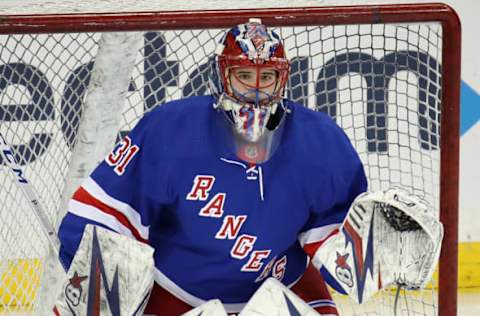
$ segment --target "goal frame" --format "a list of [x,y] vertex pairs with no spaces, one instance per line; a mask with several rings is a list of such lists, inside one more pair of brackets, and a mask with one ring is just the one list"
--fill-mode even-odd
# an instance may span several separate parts
[[2,16],[0,20],[0,34],[83,32],[168,30],[178,29],[226,28],[232,25],[242,23],[249,17],[258,17],[268,26],[367,24],[411,22],[440,22],[443,28],[442,45],[442,79],[441,142],[442,154],[440,160],[440,219],[445,229],[439,267],[439,284],[438,311],[440,316],[452,316],[457,314],[458,203],[459,171],[459,118],[461,45],[451,45],[461,41],[461,26],[457,13],[446,4],[426,4],[336,6],[297,8],[288,8],[225,10],[175,11],[165,12],[103,13],[20,15]]

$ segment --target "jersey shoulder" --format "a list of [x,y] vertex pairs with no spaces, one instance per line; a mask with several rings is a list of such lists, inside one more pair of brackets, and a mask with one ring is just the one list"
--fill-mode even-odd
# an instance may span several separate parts
[[289,102],[288,106],[291,110],[291,118],[289,126],[290,131],[295,143],[299,144],[301,148],[309,152],[308,156],[318,159],[318,156],[325,158],[332,157],[334,160],[342,157],[344,153],[354,154],[356,153],[349,139],[342,128],[330,117],[325,113],[309,109],[297,103]]
[[295,102],[287,101],[287,106],[291,109],[294,114],[294,122],[301,125],[295,124],[296,129],[297,128],[303,129],[306,132],[316,133],[319,130],[328,130],[332,132],[338,132],[343,133],[343,131],[336,123],[332,118],[325,113],[319,111],[315,111],[300,104]]
[[191,154],[191,148],[202,148],[206,145],[204,143],[209,137],[208,123],[210,119],[213,105],[213,98],[210,96],[196,96],[173,101],[158,106],[144,116],[134,129],[142,129],[145,136],[146,143],[155,147],[165,149],[160,156],[176,158],[184,151]]
[[171,101],[155,107],[152,111],[146,114],[145,117],[149,117],[149,120],[158,123],[160,122],[169,126],[174,126],[179,123],[179,120],[187,123],[191,123],[196,121],[203,116],[204,116],[208,109],[212,107],[214,101],[212,96],[207,95],[205,96],[195,96]]
[[[196,155],[198,151],[191,150],[195,144],[196,130],[188,127],[194,123],[201,127],[192,117],[201,117],[210,104],[209,97],[193,97],[176,101],[168,102],[153,109],[145,115],[134,127],[126,139],[117,145],[98,168],[92,173],[92,177],[100,187],[119,200],[124,201],[134,192],[138,190],[143,190],[144,194],[155,196],[154,200],[171,201],[173,196],[169,185],[178,165],[179,151]],[[131,153],[129,161],[120,174],[117,170],[117,161],[126,152]],[[134,151],[126,150],[125,148],[134,148]],[[144,185],[132,185],[132,183],[142,184]]]
[[[292,109],[289,134],[289,143],[291,148],[288,148],[289,159],[299,162],[295,170],[300,174],[305,182],[307,195],[315,202],[315,212],[331,209],[338,203],[348,205],[360,193],[366,190],[367,182],[362,162],[355,148],[342,128],[330,117],[324,113],[308,109],[299,104],[291,103],[290,108]],[[338,212],[334,213],[330,219],[334,222],[339,222],[343,219],[345,208],[341,208]]]
[[326,114],[309,109],[299,104],[291,102],[288,107],[292,110],[288,130],[288,151],[291,159],[301,162],[297,165],[305,166],[305,173],[315,173],[315,172],[326,175],[355,173],[359,170],[363,168],[359,155],[344,131],[335,121]]

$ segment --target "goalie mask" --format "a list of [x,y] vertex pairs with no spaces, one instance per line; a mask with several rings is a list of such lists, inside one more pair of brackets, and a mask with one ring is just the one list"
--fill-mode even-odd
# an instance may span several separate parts
[[229,30],[222,38],[216,50],[211,70],[209,83],[211,91],[216,100],[215,106],[224,111],[233,131],[235,144],[237,148],[237,155],[244,160],[254,163],[265,161],[278,143],[279,133],[276,132],[282,124],[286,109],[283,104],[283,96],[290,69],[290,63],[286,57],[284,48],[277,34],[266,29],[259,19],[251,19],[248,23],[239,25]]

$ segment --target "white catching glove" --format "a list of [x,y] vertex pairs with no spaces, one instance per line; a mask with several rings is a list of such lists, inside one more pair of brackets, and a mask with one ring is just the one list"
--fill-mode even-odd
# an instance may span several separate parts
[[440,253],[443,236],[443,226],[433,214],[431,209],[417,198],[401,190],[393,189],[383,193],[383,196],[373,197],[370,201],[366,199],[364,203],[372,203],[377,205],[378,211],[383,214],[376,223],[375,229],[379,238],[377,245],[381,255],[381,267],[396,267],[393,269],[385,269],[384,278],[386,284],[393,283],[404,286],[408,289],[419,289],[425,287],[430,280],[435,269]]
[[401,285],[408,289],[418,289],[424,287],[431,278],[440,254],[441,243],[443,236],[443,226],[433,214],[431,208],[414,196],[401,189],[388,189],[390,190],[361,194],[355,199],[338,234],[327,240],[317,252],[312,262],[318,269],[323,265],[353,299],[359,303],[364,302],[380,289],[392,284]]

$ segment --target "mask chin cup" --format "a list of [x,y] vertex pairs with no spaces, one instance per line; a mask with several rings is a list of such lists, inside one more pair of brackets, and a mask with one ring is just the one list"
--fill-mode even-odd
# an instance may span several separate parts
[[245,138],[246,141],[251,142],[257,142],[264,133],[272,110],[270,106],[257,106],[246,103],[242,104],[228,98],[224,98],[222,106],[223,110],[228,112],[236,131],[240,136]]
[[267,106],[256,107],[248,104],[240,104],[226,97],[221,99],[218,105],[224,112],[228,118],[229,124],[230,135],[228,140],[229,146],[234,145],[233,149],[237,157],[246,162],[252,164],[262,163],[269,160],[278,147],[283,131],[283,126],[284,116],[281,120],[277,127],[273,130],[268,130],[267,125],[268,121],[273,114],[277,111],[278,107],[277,103]]

